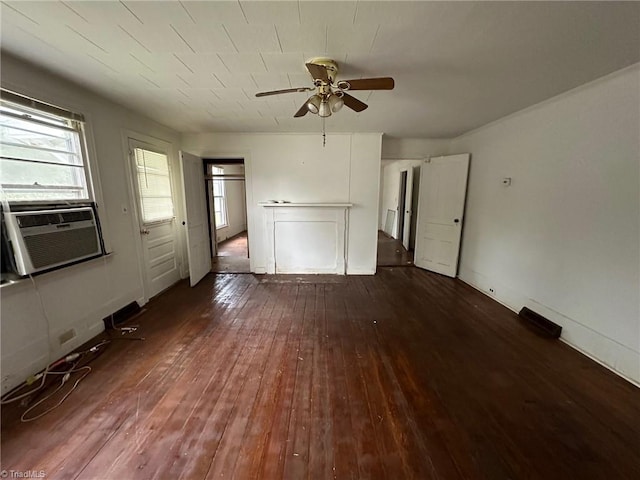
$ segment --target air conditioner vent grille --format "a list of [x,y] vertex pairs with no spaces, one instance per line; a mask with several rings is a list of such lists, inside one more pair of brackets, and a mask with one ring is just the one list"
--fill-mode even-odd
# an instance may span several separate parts
[[93,216],[91,211],[87,210],[81,211],[61,212],[60,215],[63,223],[74,222],[89,220],[93,220]]
[[17,215],[17,221],[20,228],[26,228],[31,227],[57,224],[61,223],[60,217],[58,213],[48,213],[46,214],[35,214]]
[[85,257],[96,253],[99,249],[98,240],[95,227],[80,228],[66,231],[59,231],[30,236],[26,236],[24,239],[32,263],[35,268],[39,268],[54,264],[66,262],[72,259]]

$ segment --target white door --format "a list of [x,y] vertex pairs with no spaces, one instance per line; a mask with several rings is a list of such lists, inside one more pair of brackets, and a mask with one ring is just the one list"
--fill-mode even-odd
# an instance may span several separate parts
[[401,233],[401,240],[405,249],[409,249],[411,225],[411,217],[413,213],[411,209],[412,201],[413,177],[413,168],[409,168],[408,170],[401,172],[401,181],[405,181],[404,190],[404,200],[402,203],[404,208],[404,212],[398,212],[398,217],[403,216],[403,230]]
[[420,193],[417,226],[416,245],[414,255],[414,262],[416,266],[452,277],[456,277],[464,210],[469,162],[470,154],[461,154],[433,158],[426,160],[421,169]]
[[180,152],[185,198],[185,212],[187,247],[190,279],[190,285],[194,286],[207,274],[211,271],[211,261],[209,245],[209,230],[206,206],[205,182],[202,159],[194,155],[184,152]]
[[149,144],[129,138],[129,147],[134,179],[134,189],[137,199],[137,215],[142,249],[144,293],[145,300],[155,296],[178,281],[180,277],[177,255],[177,228],[175,219],[170,162],[166,151]]

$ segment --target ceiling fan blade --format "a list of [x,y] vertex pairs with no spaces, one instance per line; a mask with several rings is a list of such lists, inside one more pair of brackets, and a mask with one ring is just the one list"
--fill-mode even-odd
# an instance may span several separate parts
[[278,90],[264,92],[260,92],[255,94],[256,97],[262,97],[266,96],[282,94],[286,93],[303,92],[314,90],[314,88],[310,87],[299,87],[297,88],[293,88]]
[[390,77],[381,77],[379,78],[353,79],[354,80],[342,80],[338,82],[338,86],[344,82],[350,86],[345,90],[392,90],[395,84],[394,79]]
[[299,110],[294,114],[294,118],[297,118],[302,117],[308,113],[307,101],[305,101],[305,102]]
[[330,81],[327,70],[325,66],[311,63],[305,63],[307,68],[314,80],[320,80],[327,84],[331,82]]
[[368,105],[354,97],[346,93],[344,93],[342,98],[346,106],[357,112],[360,112],[368,108]]

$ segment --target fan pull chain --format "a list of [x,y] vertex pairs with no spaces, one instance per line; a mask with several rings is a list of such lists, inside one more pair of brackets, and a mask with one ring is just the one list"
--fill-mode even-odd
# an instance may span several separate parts
[[323,149],[326,145],[326,134],[325,123],[325,119],[323,116],[322,121],[322,126],[323,144]]

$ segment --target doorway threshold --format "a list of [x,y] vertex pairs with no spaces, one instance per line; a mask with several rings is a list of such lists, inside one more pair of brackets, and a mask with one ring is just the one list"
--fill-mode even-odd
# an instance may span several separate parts
[[211,273],[250,273],[250,265],[248,257],[230,256],[217,256],[212,259],[212,266]]

